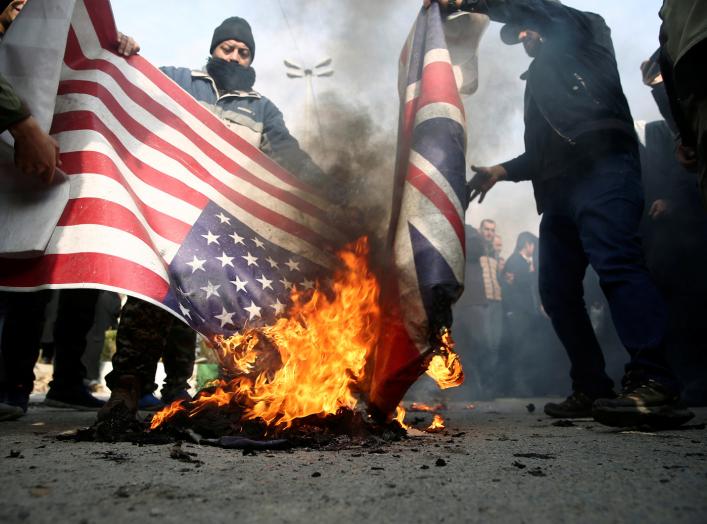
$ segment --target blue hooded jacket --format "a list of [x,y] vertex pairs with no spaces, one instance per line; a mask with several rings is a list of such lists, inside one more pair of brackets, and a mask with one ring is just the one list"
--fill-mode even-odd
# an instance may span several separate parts
[[209,75],[202,71],[194,71],[187,68],[169,67],[162,67],[161,70],[192,96],[220,118],[230,127],[238,132],[240,136],[258,148],[293,174],[316,187],[321,185],[325,174],[300,147],[298,142],[290,133],[286,127],[282,113],[272,101],[255,91],[234,91],[219,95],[215,82]]

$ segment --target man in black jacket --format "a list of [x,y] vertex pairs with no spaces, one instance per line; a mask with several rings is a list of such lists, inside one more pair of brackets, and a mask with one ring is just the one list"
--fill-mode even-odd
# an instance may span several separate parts
[[[679,403],[679,385],[665,357],[666,308],[643,263],[641,246],[637,233],[643,207],[637,140],[630,111],[621,85],[609,29],[599,15],[570,8],[555,0],[439,0],[442,8],[487,13],[492,20],[505,23],[500,35],[506,44],[522,43],[532,61],[525,75],[525,153],[510,161],[491,167],[479,167],[471,183],[472,197],[483,196],[500,180],[532,180],[539,212],[544,213],[540,229],[539,285],[542,302],[570,358],[573,393],[563,403],[546,405],[546,412],[552,416],[564,417],[593,415],[600,423],[619,426],[643,424],[678,425],[694,416]],[[615,398],[612,381],[605,373],[603,356],[592,328],[583,298],[582,280],[588,263],[597,271],[621,340],[631,356],[623,381],[623,393]]]

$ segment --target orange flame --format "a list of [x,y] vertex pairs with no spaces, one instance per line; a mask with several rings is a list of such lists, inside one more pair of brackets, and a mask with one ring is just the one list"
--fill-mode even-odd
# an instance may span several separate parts
[[443,328],[440,338],[440,345],[435,356],[431,360],[426,373],[434,380],[441,389],[446,389],[460,386],[464,381],[464,372],[459,357],[454,351],[455,344],[451,336],[449,329]]
[[435,433],[440,432],[444,430],[446,426],[443,418],[439,414],[435,414],[432,422],[430,426],[426,430],[426,432],[431,433]]
[[173,417],[177,413],[181,411],[185,411],[185,409],[182,405],[185,400],[179,400],[166,407],[160,411],[154,414],[152,419],[150,429],[155,429],[161,425],[167,420]]
[[439,403],[434,406],[432,406],[422,403],[417,402],[413,402],[410,406],[410,411],[427,412],[434,412],[448,409],[446,405]]
[[402,405],[400,405],[396,408],[396,412],[394,417],[393,420],[397,421],[404,430],[408,430],[409,426],[404,423],[404,419],[406,414],[406,412]]
[[[356,387],[362,383],[367,359],[378,340],[381,321],[379,302],[380,286],[368,267],[368,241],[364,237],[338,254],[344,268],[336,272],[331,293],[323,292],[317,287],[312,291],[293,290],[291,294],[292,305],[288,316],[270,326],[246,330],[227,339],[220,337],[215,339],[217,353],[222,367],[232,379],[227,382],[223,381],[211,392],[205,391],[189,404],[191,417],[210,406],[226,406],[233,402],[242,407],[244,420],[262,419],[268,426],[283,430],[290,427],[295,420],[309,416],[334,414],[341,408],[355,408],[357,404]],[[170,406],[153,417],[152,429],[157,428],[184,408]]]

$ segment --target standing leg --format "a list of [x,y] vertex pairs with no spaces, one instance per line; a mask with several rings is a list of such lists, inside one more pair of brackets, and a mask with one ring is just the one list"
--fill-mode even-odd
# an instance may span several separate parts
[[39,354],[39,348],[45,307],[51,294],[47,291],[25,293],[15,292],[0,292],[0,299],[3,303],[4,319],[0,348],[4,362],[5,380],[5,397],[7,403],[21,408],[26,411],[30,394],[33,390],[35,377],[33,370]]
[[60,293],[54,332],[55,354],[53,379],[46,397],[45,404],[56,407],[68,407],[78,409],[99,409],[104,402],[92,396],[84,384],[86,369],[82,362],[82,357],[86,348],[88,334],[94,321],[96,305],[101,291],[93,289],[68,289]]
[[156,387],[154,381],[157,365],[164,352],[167,334],[171,328],[174,317],[165,311],[153,305],[130,296],[122,309],[120,321],[116,336],[116,352],[112,359],[113,369],[106,377],[107,386],[112,390],[117,384],[117,379],[126,374],[139,378],[141,394],[146,394],[155,391]]
[[189,387],[188,381],[192,376],[194,367],[196,343],[196,331],[180,321],[174,321],[172,327],[167,336],[167,340],[163,355],[163,359],[166,375],[166,380],[161,392],[164,403],[170,403],[188,395],[187,391]]
[[580,232],[581,242],[591,264],[598,274],[601,287],[607,299],[619,338],[632,357],[626,368],[626,377],[635,380],[654,379],[675,392],[679,389],[677,381],[667,362],[665,351],[665,340],[667,329],[667,311],[663,300],[645,266],[638,230],[643,208],[643,194],[638,170],[630,170],[631,163],[617,161],[617,168],[587,178],[586,183],[581,189],[583,203],[578,207],[576,220]]
[[587,263],[576,227],[568,217],[546,213],[543,217],[540,228],[540,238],[539,285],[542,303],[552,322],[553,326],[567,353],[571,363],[570,374],[575,392],[579,392],[592,399],[607,395],[612,391],[613,383],[605,372],[605,361],[591,324],[584,300],[583,280]]
[[575,213],[584,248],[592,265],[599,276],[602,289],[607,298],[619,337],[631,356],[624,378],[624,391],[615,399],[598,399],[591,410],[595,420],[606,425],[626,427],[646,424],[661,427],[679,426],[695,416],[679,402],[679,384],[667,361],[666,352],[667,313],[664,303],[643,262],[641,246],[637,233],[643,207],[643,192],[640,181],[640,169],[637,159],[630,155],[619,155],[605,159],[598,163],[593,174],[582,181]]

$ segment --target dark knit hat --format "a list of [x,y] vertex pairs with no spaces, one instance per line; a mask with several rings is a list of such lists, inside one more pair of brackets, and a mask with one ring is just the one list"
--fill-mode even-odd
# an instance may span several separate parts
[[255,43],[251,28],[247,21],[239,17],[230,17],[222,22],[215,30],[213,36],[210,49],[211,54],[218,45],[224,41],[233,39],[241,42],[247,45],[251,53],[253,59],[255,55]]

